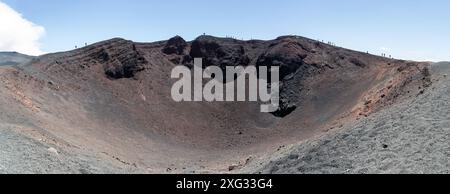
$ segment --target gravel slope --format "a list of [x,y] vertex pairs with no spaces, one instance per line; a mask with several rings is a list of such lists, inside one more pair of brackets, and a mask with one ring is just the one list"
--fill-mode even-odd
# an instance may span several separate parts
[[450,63],[439,63],[432,66],[435,84],[423,94],[413,99],[398,104],[383,110],[350,126],[346,126],[337,133],[331,133],[315,140],[310,140],[280,151],[272,157],[273,161],[258,164],[255,171],[259,173],[274,173],[278,174],[289,173],[392,173],[450,173],[450,81],[447,75],[450,71]]
[[15,131],[14,126],[0,125],[0,174],[13,174],[17,173],[22,174],[51,174],[70,173],[75,174],[98,173],[124,173],[131,172],[105,160],[92,155],[80,154],[77,150],[53,146],[46,143],[37,141],[27,137]]
[[16,65],[26,63],[32,60],[34,57],[15,52],[0,52],[0,66],[7,65]]

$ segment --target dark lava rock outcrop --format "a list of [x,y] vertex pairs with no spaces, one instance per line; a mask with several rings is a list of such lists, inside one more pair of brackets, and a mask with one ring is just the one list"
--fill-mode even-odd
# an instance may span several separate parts
[[190,58],[203,58],[203,64],[205,67],[214,65],[222,68],[223,70],[227,66],[247,66],[250,62],[250,58],[246,55],[246,51],[244,47],[240,41],[235,40],[219,39],[214,37],[206,36],[201,36],[192,42],[191,47],[190,54]]
[[112,42],[115,42],[116,46],[112,47],[102,47],[98,49],[98,51],[93,53],[92,57],[98,61],[98,63],[103,64],[105,73],[109,78],[114,79],[131,78],[135,76],[139,72],[145,69],[146,60],[139,51],[137,51],[135,44],[129,41],[118,39],[113,39]]
[[307,57],[308,51],[304,50],[298,42],[292,41],[282,41],[279,43],[273,44],[269,46],[268,50],[261,55],[258,59],[256,65],[259,66],[269,66],[267,67],[276,66],[280,66],[280,79],[284,79],[288,75],[296,73],[298,69],[302,66],[307,65],[303,60]]
[[164,53],[169,55],[174,54],[180,55],[184,53],[184,51],[188,45],[185,40],[181,37],[180,36],[176,36],[168,40],[165,46],[162,51]]

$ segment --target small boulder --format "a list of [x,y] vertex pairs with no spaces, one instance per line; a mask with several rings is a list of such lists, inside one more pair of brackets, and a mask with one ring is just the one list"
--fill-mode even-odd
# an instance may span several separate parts
[[47,149],[49,152],[54,154],[59,155],[58,151],[56,151],[58,150],[52,147],[51,147]]

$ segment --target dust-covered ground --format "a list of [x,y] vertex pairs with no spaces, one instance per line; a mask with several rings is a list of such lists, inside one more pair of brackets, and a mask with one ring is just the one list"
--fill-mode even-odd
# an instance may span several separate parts
[[414,94],[418,96],[389,107],[369,117],[343,127],[336,133],[331,132],[326,135],[294,145],[279,149],[277,153],[270,156],[271,160],[255,162],[247,167],[247,172],[268,173],[308,173],[320,174],[327,173],[352,173],[373,173],[450,173],[450,91],[448,74],[450,70],[450,63],[438,63],[433,65],[432,70],[434,85],[422,94]]
[[17,126],[4,125],[0,125],[0,174],[10,173],[31,174],[52,174],[69,173],[73,174],[102,173],[137,173],[130,168],[123,168],[116,164],[98,156],[88,155],[86,151],[82,153],[76,149],[67,148],[63,149],[45,142],[39,141],[28,137],[23,134],[16,132],[15,127]]

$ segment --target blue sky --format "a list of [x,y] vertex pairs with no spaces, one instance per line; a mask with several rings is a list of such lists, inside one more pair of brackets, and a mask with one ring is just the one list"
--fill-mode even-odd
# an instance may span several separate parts
[[219,36],[233,36],[241,38],[273,39],[281,35],[295,34],[311,38],[334,42],[338,45],[352,49],[379,54],[384,53],[392,54],[396,58],[439,61],[450,60],[450,1],[446,0],[302,0],[40,0],[36,1],[24,0],[0,0],[22,15],[22,17],[45,29],[45,34],[39,39],[40,49],[44,52],[52,52],[72,49],[76,45],[82,45],[86,42],[91,43],[115,37],[121,37],[135,41],[148,42],[167,39],[175,35],[179,35],[190,41],[203,33]]

